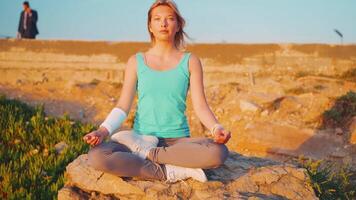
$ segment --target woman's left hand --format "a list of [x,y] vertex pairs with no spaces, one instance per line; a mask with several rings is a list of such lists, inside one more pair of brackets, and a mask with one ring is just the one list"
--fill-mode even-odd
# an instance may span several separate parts
[[231,137],[231,132],[224,129],[216,129],[215,133],[214,134],[214,142],[221,144],[226,144],[229,140]]

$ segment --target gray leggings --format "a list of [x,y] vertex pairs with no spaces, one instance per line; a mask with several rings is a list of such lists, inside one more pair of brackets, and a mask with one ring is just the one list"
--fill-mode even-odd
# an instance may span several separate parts
[[156,148],[152,148],[145,160],[131,153],[131,152],[125,145],[112,141],[102,143],[90,149],[88,153],[88,160],[90,165],[96,169],[122,177],[137,177],[145,179],[162,180],[166,180],[166,172],[164,164],[168,164],[192,168],[201,168],[206,169],[220,167],[228,157],[228,150],[226,145],[214,143],[211,139],[205,138],[194,138],[184,137],[182,138],[159,138],[159,142]]

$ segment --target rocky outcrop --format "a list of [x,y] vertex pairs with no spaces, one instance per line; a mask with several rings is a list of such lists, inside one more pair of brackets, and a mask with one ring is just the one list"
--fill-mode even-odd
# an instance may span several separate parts
[[349,128],[350,130],[349,129],[350,133],[350,137],[349,142],[351,144],[356,144],[356,116],[352,118],[351,124]]
[[151,181],[132,178],[121,178],[114,175],[95,170],[87,164],[87,154],[83,154],[67,166],[66,172],[67,182],[64,187],[58,193],[58,200],[75,199],[274,199],[317,199],[312,188],[308,183],[309,179],[304,169],[289,165],[284,164],[269,160],[253,157],[245,157],[235,153],[230,153],[229,157],[226,161],[224,165],[217,169],[205,170],[209,180],[207,183],[202,183],[192,180],[188,180],[170,184],[158,181]]

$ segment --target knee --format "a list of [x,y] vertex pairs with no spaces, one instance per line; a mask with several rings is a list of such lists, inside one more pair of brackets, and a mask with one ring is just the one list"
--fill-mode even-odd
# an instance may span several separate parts
[[216,168],[224,164],[224,163],[228,157],[229,153],[229,151],[225,144],[218,144],[214,143],[212,147],[210,153],[209,151],[210,156],[209,156],[211,159],[210,168]]
[[104,168],[104,162],[103,157],[104,159],[104,152],[99,148],[95,147],[91,149],[90,149],[88,153],[88,164],[92,167],[96,169],[101,170]]

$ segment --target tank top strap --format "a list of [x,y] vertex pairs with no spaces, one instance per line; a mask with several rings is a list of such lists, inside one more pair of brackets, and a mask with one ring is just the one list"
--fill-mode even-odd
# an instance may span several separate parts
[[137,53],[136,54],[137,68],[137,72],[138,74],[142,73],[146,69],[144,65],[145,65],[145,63],[144,59],[143,54],[142,52],[139,52]]
[[192,53],[189,52],[185,53],[185,54],[181,63],[179,64],[182,65],[178,67],[181,68],[181,69],[186,76],[189,77],[189,59],[191,54]]

